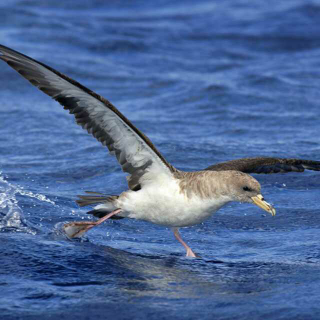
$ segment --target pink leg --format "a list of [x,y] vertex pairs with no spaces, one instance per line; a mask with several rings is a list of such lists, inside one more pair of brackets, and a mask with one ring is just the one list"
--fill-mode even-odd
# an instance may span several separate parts
[[114,215],[118,214],[122,210],[120,209],[116,209],[116,210],[99,219],[98,221],[94,222],[89,221],[83,222],[74,222],[68,223],[63,226],[64,230],[68,237],[73,238],[77,237],[81,237],[83,234],[95,226],[99,225],[100,224]]
[[183,245],[186,250],[186,256],[189,257],[195,257],[193,258],[199,257],[199,256],[195,254],[192,250],[182,239],[180,235],[179,230],[178,228],[172,228],[172,230],[174,233],[175,238]]

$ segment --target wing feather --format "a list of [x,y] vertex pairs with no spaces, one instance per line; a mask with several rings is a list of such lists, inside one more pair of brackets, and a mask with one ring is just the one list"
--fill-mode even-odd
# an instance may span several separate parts
[[266,157],[258,157],[256,158],[245,158],[224,162],[209,166],[209,167],[204,170],[218,171],[233,170],[240,171],[245,173],[268,174],[275,173],[298,172],[302,172],[305,170],[309,170],[320,171],[320,161],[297,159],[268,158]]
[[128,182],[130,188],[135,189],[140,188],[143,183],[143,177],[146,172],[157,174],[161,172],[169,175],[176,171],[174,167],[168,163],[147,137],[141,132],[116,108],[107,100],[74,80],[46,65],[18,52],[4,46],[0,45],[0,58],[36,87],[57,101],[68,111],[75,116],[76,122],[84,128],[105,146],[109,149],[110,153],[114,154],[125,172],[129,173]]

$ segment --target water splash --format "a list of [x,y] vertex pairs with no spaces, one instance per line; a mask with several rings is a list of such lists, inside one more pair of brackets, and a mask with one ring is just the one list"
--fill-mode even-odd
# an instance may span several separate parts
[[16,194],[18,194],[38,199],[38,200],[48,202],[54,205],[56,204],[53,201],[40,194],[35,194],[29,191],[25,191],[22,187],[14,185],[10,183],[2,176],[0,170],[0,232],[9,231],[22,232],[26,232],[34,234],[36,233],[35,229],[29,226],[26,220],[23,216],[22,210],[19,206],[16,198]]
[[29,196],[27,197],[38,199],[36,200],[47,202],[51,204],[55,205],[55,202],[49,199],[45,196],[41,194],[35,194],[30,191],[27,191],[22,188],[24,187],[17,186],[10,183],[6,180],[1,175],[2,172],[0,170],[0,192],[1,190],[1,184],[3,184],[7,186],[9,188],[14,190],[14,194],[19,194],[25,196]]

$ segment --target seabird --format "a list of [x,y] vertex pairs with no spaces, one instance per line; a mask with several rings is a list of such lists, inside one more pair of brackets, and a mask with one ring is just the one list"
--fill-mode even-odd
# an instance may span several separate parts
[[100,224],[109,218],[113,219],[130,218],[146,221],[172,228],[175,238],[185,247],[187,256],[196,257],[196,253],[182,240],[178,228],[190,226],[203,222],[215,212],[228,203],[233,201],[253,203],[274,216],[276,211],[262,196],[260,183],[247,173],[272,173],[293,171],[300,172],[306,169],[320,171],[320,161],[292,159],[260,158],[253,158],[234,160],[214,165],[200,171],[186,172],[177,169],[169,163],[165,159],[148,138],[131,123],[120,111],[107,100],[74,80],[44,64],[7,47],[0,45],[0,58],[19,73],[33,85],[60,103],[69,113],[74,115],[76,122],[108,148],[111,154],[115,155],[124,172],[128,173],[127,180],[129,189],[118,195],[107,195],[91,192],[79,197],[77,202],[80,206],[95,205],[94,210],[87,212],[100,219],[94,222],[73,222],[64,225],[64,230],[69,237],[79,237],[91,228]]

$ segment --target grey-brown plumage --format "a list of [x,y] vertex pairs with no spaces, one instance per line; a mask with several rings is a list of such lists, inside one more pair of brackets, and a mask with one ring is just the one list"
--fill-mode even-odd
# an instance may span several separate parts
[[320,161],[307,160],[297,159],[289,159],[262,157],[255,158],[244,158],[220,163],[212,165],[204,170],[219,171],[233,170],[240,171],[245,173],[268,174],[276,173],[299,172],[304,172],[304,170],[309,170],[320,171]]

